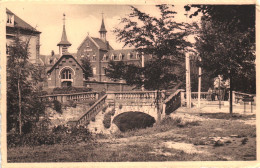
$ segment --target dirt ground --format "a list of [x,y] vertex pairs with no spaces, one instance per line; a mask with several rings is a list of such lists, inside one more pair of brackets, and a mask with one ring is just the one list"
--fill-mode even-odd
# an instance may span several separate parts
[[[97,161],[106,162],[137,161],[229,161],[256,160],[256,136],[255,115],[247,115],[235,114],[231,116],[225,113],[207,114],[196,113],[192,114],[184,113],[175,113],[170,116],[174,119],[179,119],[182,125],[176,126],[169,126],[165,125],[160,127],[147,128],[114,135],[99,137],[97,135],[94,141],[68,145],[61,144],[32,147],[17,147],[8,149],[8,161],[11,162],[99,162]],[[196,124],[186,124],[197,122]]]

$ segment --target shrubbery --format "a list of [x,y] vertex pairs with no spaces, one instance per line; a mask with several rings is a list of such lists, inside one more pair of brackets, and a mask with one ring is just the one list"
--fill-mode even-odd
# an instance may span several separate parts
[[61,114],[62,114],[62,105],[58,100],[54,100],[53,102],[54,108],[55,111]]
[[111,115],[112,117],[115,113],[115,109],[112,109],[112,110],[105,114],[104,117],[103,124],[105,128],[110,128],[111,124]]
[[40,132],[40,131],[27,134],[20,135],[18,134],[11,134],[7,135],[7,143],[8,147],[25,146],[29,146],[50,145],[63,143],[66,144],[71,144],[90,141],[92,140],[92,138],[91,134],[87,128],[81,127],[74,127],[70,128],[63,126],[58,126],[53,128],[53,130],[48,132],[44,131],[45,132]]
[[68,87],[58,87],[53,89],[53,93],[51,94],[67,94],[72,93],[85,92],[89,92],[93,90],[90,88],[84,88]]

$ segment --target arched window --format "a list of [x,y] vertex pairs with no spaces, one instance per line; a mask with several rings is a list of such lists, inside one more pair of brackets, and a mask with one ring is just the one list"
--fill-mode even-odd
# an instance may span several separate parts
[[70,69],[66,69],[62,71],[61,78],[64,79],[72,79],[72,73]]

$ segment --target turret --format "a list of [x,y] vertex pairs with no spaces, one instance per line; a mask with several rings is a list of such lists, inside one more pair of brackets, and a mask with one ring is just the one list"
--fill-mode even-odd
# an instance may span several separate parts
[[106,35],[107,31],[106,31],[104,22],[103,13],[102,14],[102,21],[100,31],[99,30],[100,35],[100,39],[102,39],[105,43],[106,41]]
[[63,14],[63,30],[61,40],[57,45],[58,47],[59,45],[59,53],[60,57],[65,53],[69,52],[68,51],[68,47],[72,46],[71,45],[71,44],[67,39],[66,31],[65,26],[65,14]]

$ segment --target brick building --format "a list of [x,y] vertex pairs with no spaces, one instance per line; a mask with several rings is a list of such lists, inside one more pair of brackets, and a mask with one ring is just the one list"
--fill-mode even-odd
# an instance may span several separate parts
[[70,86],[75,87],[83,87],[84,85],[84,74],[85,70],[84,69],[75,58],[75,57],[68,52],[68,49],[71,45],[67,38],[65,26],[65,13],[64,15],[63,24],[63,28],[61,40],[57,45],[59,48],[59,54],[58,56],[53,53],[51,57],[47,59],[47,78],[48,88],[62,87],[66,87]]
[[41,32],[40,32],[27,23],[12,12],[8,9],[6,9],[7,20],[6,25],[6,51],[7,57],[9,53],[8,50],[8,46],[12,45],[13,39],[19,32],[20,39],[24,41],[29,41],[29,53],[30,53],[29,57],[29,61],[32,63],[39,63],[40,45],[40,36]]
[[[102,18],[101,26],[99,31],[100,35],[100,38],[92,37],[88,35],[87,36],[82,42],[78,48],[77,55],[77,60],[81,60],[79,59],[86,57],[90,60],[92,66],[93,74],[93,78],[89,79],[93,81],[104,82],[108,82],[111,80],[105,76],[106,72],[105,73],[105,68],[108,67],[108,64],[110,60],[115,61],[122,61],[128,64],[134,64],[142,66],[141,65],[141,54],[137,52],[133,49],[127,49],[115,50],[110,46],[109,42],[106,38],[107,29],[105,28],[104,19]],[[145,56],[145,60],[151,58],[151,56]]]

